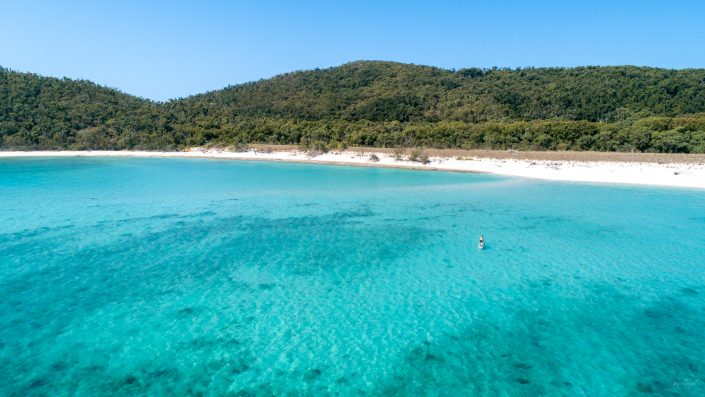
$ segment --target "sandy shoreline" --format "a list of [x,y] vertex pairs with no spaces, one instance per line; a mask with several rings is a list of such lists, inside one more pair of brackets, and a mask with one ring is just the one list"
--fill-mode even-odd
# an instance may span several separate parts
[[[196,148],[189,151],[175,152],[125,151],[0,151],[0,158],[27,157],[150,157],[173,158],[202,158],[296,162],[413,169],[486,173],[548,180],[582,182],[650,185],[657,186],[684,187],[705,189],[705,162],[676,162],[670,163],[644,162],[548,160],[539,160],[516,158],[466,157],[455,157],[431,156],[427,164],[405,160],[396,160],[393,154],[372,149],[324,153],[313,157],[301,150],[253,150],[242,152]],[[378,157],[379,161],[369,160],[372,153]]]

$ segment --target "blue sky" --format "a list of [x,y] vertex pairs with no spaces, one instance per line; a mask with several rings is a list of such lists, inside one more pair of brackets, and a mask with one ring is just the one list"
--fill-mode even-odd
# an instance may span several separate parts
[[295,2],[251,1],[122,1],[118,2],[1,0],[0,23],[0,65],[19,71],[29,71],[51,76],[88,79],[133,94],[157,100],[180,97],[294,70],[333,66],[359,59],[388,60],[438,66],[446,68],[601,65],[641,65],[674,68],[705,67],[705,2],[701,1],[468,1],[299,1]]

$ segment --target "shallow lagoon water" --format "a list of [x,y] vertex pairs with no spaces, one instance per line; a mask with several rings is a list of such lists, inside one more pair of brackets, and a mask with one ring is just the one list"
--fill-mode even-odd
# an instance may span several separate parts
[[[0,160],[0,380],[0,395],[403,395],[572,396],[705,395],[705,192],[694,190],[539,182],[498,176],[296,164],[174,159],[40,158]],[[488,248],[478,252],[475,241],[484,232]]]

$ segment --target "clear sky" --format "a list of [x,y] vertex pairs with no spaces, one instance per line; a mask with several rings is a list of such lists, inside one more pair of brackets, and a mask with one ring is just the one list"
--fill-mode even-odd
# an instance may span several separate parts
[[333,66],[359,59],[388,60],[437,66],[444,68],[603,65],[641,65],[674,68],[705,67],[705,1],[598,0],[512,1],[369,1],[365,0],[327,1],[160,1],[62,1],[0,0],[0,66],[52,76],[88,79],[133,94],[157,100],[186,96],[294,70]]

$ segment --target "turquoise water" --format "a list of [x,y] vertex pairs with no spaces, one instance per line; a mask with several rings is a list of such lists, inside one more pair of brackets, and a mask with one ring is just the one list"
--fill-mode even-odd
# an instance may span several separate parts
[[[693,190],[550,183],[496,176],[294,164],[160,159],[56,159],[0,160],[0,395],[303,395],[574,396],[705,395],[705,192]],[[478,252],[475,241],[484,232],[488,248]]]

